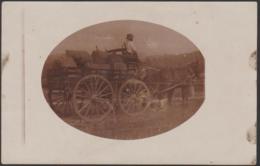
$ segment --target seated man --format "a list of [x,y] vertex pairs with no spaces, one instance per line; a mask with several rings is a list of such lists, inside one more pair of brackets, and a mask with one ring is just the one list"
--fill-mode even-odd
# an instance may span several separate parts
[[133,34],[129,34],[131,33],[127,34],[125,42],[123,44],[123,46],[122,46],[125,52],[126,56],[126,61],[129,62],[135,61],[136,63],[136,61],[139,62],[139,60],[137,54],[136,47],[134,45],[133,41],[134,37]]

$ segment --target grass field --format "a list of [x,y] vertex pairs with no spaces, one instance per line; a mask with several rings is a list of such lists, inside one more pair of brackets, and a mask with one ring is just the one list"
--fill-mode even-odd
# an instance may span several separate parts
[[204,98],[194,98],[185,103],[180,100],[176,100],[171,106],[165,104],[165,105],[160,108],[156,109],[149,109],[139,116],[133,117],[126,115],[122,110],[118,110],[113,113],[109,114],[102,122],[91,123],[83,121],[78,116],[73,116],[61,117],[64,121],[78,129],[87,133],[98,136],[107,138],[118,139],[138,139],[152,136],[171,130],[190,118],[199,108],[203,102]]

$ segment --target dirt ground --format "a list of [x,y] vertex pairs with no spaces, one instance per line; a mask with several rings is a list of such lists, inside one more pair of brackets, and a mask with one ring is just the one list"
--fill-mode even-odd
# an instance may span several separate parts
[[203,102],[203,98],[194,98],[184,103],[180,100],[175,100],[171,106],[166,104],[159,108],[155,109],[150,109],[146,110],[143,114],[133,117],[127,115],[122,111],[118,110],[113,113],[109,114],[102,122],[93,123],[83,121],[78,117],[74,115],[74,116],[61,117],[64,121],[71,125],[80,130],[93,135],[107,138],[118,139],[138,139],[157,135],[163,133],[172,129],[176,127],[191,117],[199,108]]

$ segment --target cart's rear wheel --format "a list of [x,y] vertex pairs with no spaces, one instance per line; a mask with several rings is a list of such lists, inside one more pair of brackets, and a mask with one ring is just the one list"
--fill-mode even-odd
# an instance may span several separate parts
[[129,115],[138,115],[142,113],[148,108],[150,104],[151,94],[148,88],[145,83],[139,80],[134,79],[130,79],[123,83],[119,90],[118,101],[119,101],[119,105],[122,111],[123,111]]
[[71,102],[72,94],[72,93],[68,86],[67,88],[65,85],[64,89],[56,89],[50,90],[49,95],[50,104],[53,110],[60,115],[65,115],[69,114],[72,110],[73,107]]
[[113,109],[112,101],[113,99],[113,90],[112,86],[108,80],[102,76],[101,76],[93,74],[86,76],[79,80],[76,85],[73,92],[73,106],[75,111],[83,120],[88,121],[100,121],[104,119]]

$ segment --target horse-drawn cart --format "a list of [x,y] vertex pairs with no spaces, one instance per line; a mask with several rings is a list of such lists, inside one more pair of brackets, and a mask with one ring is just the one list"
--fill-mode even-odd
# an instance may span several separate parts
[[[72,67],[52,69],[48,73],[47,85],[49,90],[48,96],[51,107],[57,112],[69,113],[74,112],[82,119],[90,122],[103,120],[108,115],[114,111],[122,111],[131,116],[139,115],[148,109],[155,94],[154,88],[154,84],[159,84],[159,82],[146,82],[144,78],[145,72],[150,69],[142,66],[138,59],[129,61],[122,50],[114,50],[105,52],[105,60],[101,63],[97,63],[98,57],[91,57],[92,61],[84,62],[84,64],[80,64],[81,60],[73,59],[77,62],[77,67]],[[77,52],[67,52],[66,55],[73,58],[72,54],[77,56]],[[168,82],[166,89],[172,89],[176,86]],[[99,56],[98,54],[94,54],[95,56]]]

